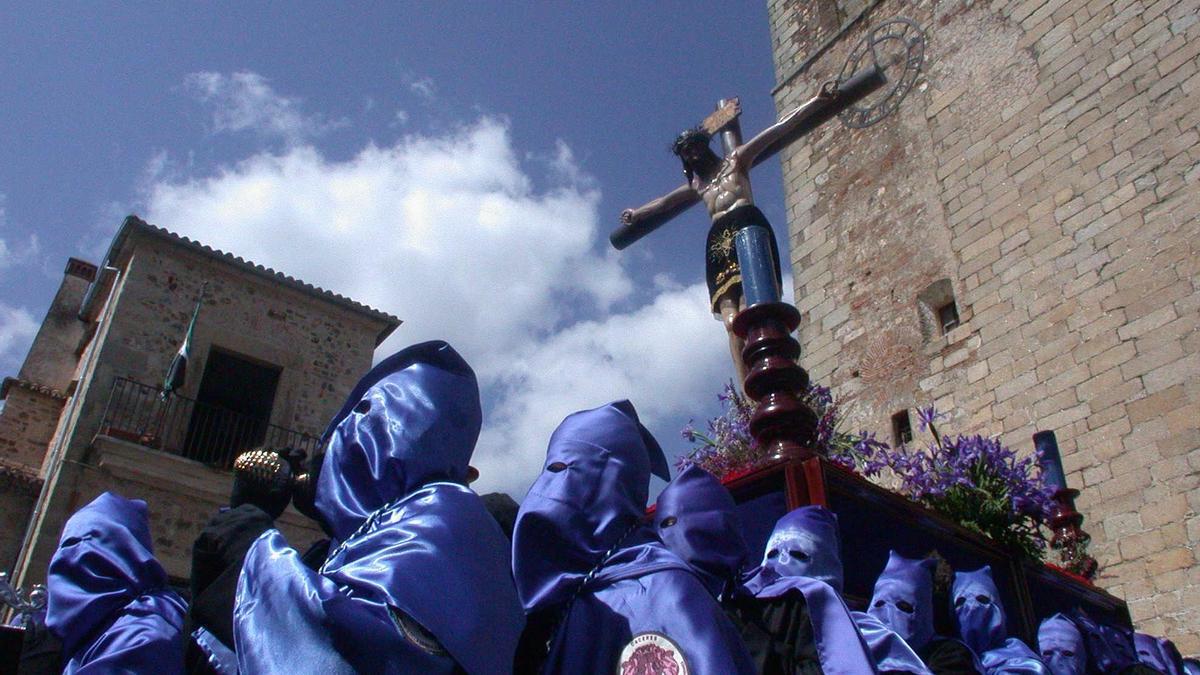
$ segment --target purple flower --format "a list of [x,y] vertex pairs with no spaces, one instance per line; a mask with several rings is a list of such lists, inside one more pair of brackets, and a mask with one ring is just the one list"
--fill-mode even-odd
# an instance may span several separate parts
[[[707,422],[707,433],[700,433],[691,422],[681,431],[684,438],[697,447],[692,452],[678,459],[677,464],[680,468],[697,464],[720,477],[730,473],[751,469],[767,460],[748,428],[755,406],[729,382],[718,396],[724,412]],[[814,449],[835,463],[852,470],[860,470],[869,474],[873,469],[876,473],[887,463],[880,457],[889,449],[886,444],[876,440],[873,434],[850,435],[839,431],[841,416],[840,406],[828,388],[812,384],[803,398],[817,416],[817,422]]]
[[933,404],[928,406],[918,408],[918,416],[919,426],[922,431],[925,431],[938,420],[944,419],[948,416],[944,413],[939,413]]

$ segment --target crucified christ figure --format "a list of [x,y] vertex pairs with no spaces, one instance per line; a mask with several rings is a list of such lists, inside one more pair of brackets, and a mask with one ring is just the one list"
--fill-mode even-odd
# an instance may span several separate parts
[[[706,275],[711,307],[715,317],[723,322],[728,335],[730,351],[740,383],[746,377],[745,366],[741,357],[743,342],[733,331],[733,319],[743,307],[740,270],[734,246],[734,236],[741,228],[759,224],[771,232],[771,245],[776,283],[781,284],[778,248],[770,224],[753,202],[749,171],[763,156],[766,149],[773,151],[811,118],[812,101],[794,110],[747,142],[736,146],[721,158],[710,147],[711,133],[702,127],[687,129],[678,136],[671,150],[681,159],[687,184],[638,208],[624,210],[621,215],[622,224],[627,227],[643,225],[649,230],[700,200],[704,202],[712,222],[706,241]],[[734,105],[733,117],[737,115],[735,98]]]

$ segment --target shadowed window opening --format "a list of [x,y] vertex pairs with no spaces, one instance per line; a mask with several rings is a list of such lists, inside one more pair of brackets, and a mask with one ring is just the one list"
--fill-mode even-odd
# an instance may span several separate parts
[[923,339],[927,341],[947,333],[961,324],[958,308],[951,283],[949,279],[941,279],[932,283],[916,295],[916,302],[920,328]]
[[960,324],[956,303],[952,301],[940,307],[937,311],[938,318],[943,334],[948,333]]
[[894,445],[898,445],[911,443],[913,439],[913,435],[910,415],[908,410],[904,409],[891,416]]
[[272,365],[254,361],[213,347],[208,355],[184,445],[183,456],[209,463],[223,463],[240,452],[261,444],[265,438],[272,410],[281,368]]

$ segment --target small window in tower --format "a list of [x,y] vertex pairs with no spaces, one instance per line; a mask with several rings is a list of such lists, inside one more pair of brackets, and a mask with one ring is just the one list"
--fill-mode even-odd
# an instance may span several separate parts
[[894,445],[898,446],[904,444],[911,443],[913,439],[913,434],[909,412],[906,408],[892,415],[892,425]]
[[941,279],[932,283],[916,295],[919,324],[923,339],[928,341],[946,333],[959,326],[962,322],[950,279]]
[[938,308],[937,312],[938,318],[943,334],[948,333],[959,325],[959,316],[955,302],[952,300]]

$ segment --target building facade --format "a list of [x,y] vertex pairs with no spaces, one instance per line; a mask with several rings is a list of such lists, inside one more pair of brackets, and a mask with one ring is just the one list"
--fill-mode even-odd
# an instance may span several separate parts
[[[357,379],[370,368],[375,347],[400,324],[397,318],[130,217],[122,225],[100,267],[73,259],[19,374],[4,380],[0,416],[0,505],[9,523],[30,523],[26,529],[10,528],[0,542],[1,561],[23,585],[42,581],[66,517],[105,490],[147,500],[156,554],[177,583],[189,578],[192,543],[205,523],[228,499],[231,480],[229,465],[239,451],[258,445],[315,449],[318,437]],[[184,385],[165,399],[160,393],[164,377],[201,296]],[[314,525],[289,508],[279,523],[294,545],[302,548],[320,536]]]
[[947,429],[996,435],[1018,452],[1031,453],[1034,430],[1056,431],[1070,485],[1083,491],[1078,503],[1102,570],[1096,583],[1127,601],[1139,629],[1172,638],[1185,654],[1200,654],[1200,218],[1200,6],[1193,0],[997,0],[982,3],[957,0],[769,0],[769,12],[777,79],[776,104],[781,113],[812,96],[822,82],[837,76],[844,60],[868,28],[903,15],[924,29],[927,60],[914,88],[895,114],[875,126],[855,130],[831,123],[782,153],[796,299],[802,314],[802,363],[814,378],[851,402],[852,426],[869,429],[894,442],[914,433],[916,407],[932,404],[951,415]]

